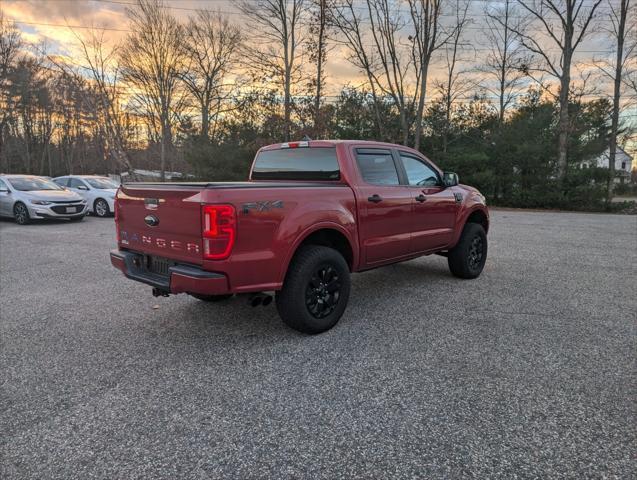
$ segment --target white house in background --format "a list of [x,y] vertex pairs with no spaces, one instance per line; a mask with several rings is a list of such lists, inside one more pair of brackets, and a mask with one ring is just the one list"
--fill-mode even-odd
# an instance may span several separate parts
[[[616,148],[615,167],[616,176],[615,181],[619,183],[623,183],[630,180],[633,160],[631,156],[624,151],[621,147],[617,146]],[[582,168],[598,167],[603,168],[609,168],[609,156],[610,150],[608,147],[602,154],[595,158],[582,162]]]

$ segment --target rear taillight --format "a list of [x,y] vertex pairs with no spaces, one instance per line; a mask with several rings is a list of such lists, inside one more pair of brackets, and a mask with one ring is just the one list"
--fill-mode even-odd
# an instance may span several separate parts
[[229,256],[234,244],[236,236],[236,215],[235,208],[231,205],[202,205],[202,227],[203,255],[204,259],[213,260],[223,259]]

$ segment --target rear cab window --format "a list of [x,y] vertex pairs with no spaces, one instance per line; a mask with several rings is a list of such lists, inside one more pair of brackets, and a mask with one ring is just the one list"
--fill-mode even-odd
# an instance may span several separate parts
[[258,153],[253,166],[251,178],[255,180],[328,180],[332,181],[340,180],[340,170],[335,147],[299,147],[297,148],[285,148],[270,150],[263,150]]

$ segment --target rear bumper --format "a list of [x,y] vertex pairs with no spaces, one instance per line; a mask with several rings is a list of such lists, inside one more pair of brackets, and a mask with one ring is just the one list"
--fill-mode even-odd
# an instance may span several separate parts
[[228,279],[223,273],[209,272],[197,267],[189,265],[177,265],[169,267],[169,275],[161,275],[148,271],[142,267],[143,255],[133,252],[121,250],[111,250],[110,255],[112,265],[124,273],[127,278],[144,283],[169,293],[196,293],[206,295],[218,295],[230,293]]

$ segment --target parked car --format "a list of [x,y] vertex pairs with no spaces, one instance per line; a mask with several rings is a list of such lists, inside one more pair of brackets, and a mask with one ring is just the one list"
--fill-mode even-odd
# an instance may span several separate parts
[[255,157],[248,182],[224,183],[125,183],[117,193],[115,214],[118,249],[111,252],[111,263],[129,278],[151,285],[155,296],[186,292],[201,300],[218,301],[239,293],[251,293],[252,305],[269,303],[272,297],[261,292],[276,291],[276,306],[284,322],[299,331],[313,334],[325,331],[335,325],[345,311],[350,291],[350,272],[362,271],[435,253],[447,257],[451,274],[469,280],[480,276],[486,260],[489,216],[484,197],[474,188],[458,184],[456,173],[444,173],[418,151],[402,146],[376,142],[350,141],[311,141],[277,144],[262,148]]
[[114,202],[115,194],[119,185],[114,181],[108,177],[88,175],[73,175],[58,177],[53,179],[57,184],[77,193],[87,201],[90,212],[100,217],[108,216],[114,212]]
[[87,213],[87,202],[79,195],[63,188],[52,181],[45,178],[31,175],[0,175],[0,216],[14,218],[18,224],[24,225],[35,219],[52,219],[60,218],[75,221],[81,221]]

